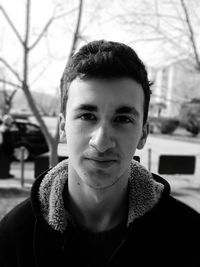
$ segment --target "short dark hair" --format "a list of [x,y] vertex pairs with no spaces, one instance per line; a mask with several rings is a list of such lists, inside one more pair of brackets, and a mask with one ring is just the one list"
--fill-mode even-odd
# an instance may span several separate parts
[[65,68],[62,76],[60,85],[61,93],[61,112],[65,114],[66,105],[68,96],[68,90],[71,83],[74,79],[78,78],[82,79],[97,78],[119,78],[123,77],[132,78],[142,86],[144,93],[145,98],[144,109],[144,115],[143,122],[145,123],[147,119],[151,92],[150,88],[150,84],[148,80],[147,73],[144,63],[140,59],[134,50],[130,47],[122,43],[110,41],[102,40],[96,40],[98,41],[93,41],[85,45],[76,53],[70,58]]

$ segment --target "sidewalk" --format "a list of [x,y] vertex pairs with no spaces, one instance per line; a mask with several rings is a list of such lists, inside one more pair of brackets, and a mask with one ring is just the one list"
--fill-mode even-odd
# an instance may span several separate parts
[[29,181],[25,181],[23,185],[22,184],[20,179],[18,178],[9,178],[7,179],[0,179],[0,187],[1,189],[6,188],[4,189],[15,188],[25,188],[29,189],[31,187],[32,183],[31,183],[29,179]]
[[34,181],[34,163],[31,162],[25,163],[24,168],[24,170],[21,170],[20,167],[20,163],[16,162],[13,162],[11,165],[10,172],[13,176],[14,174],[14,178],[10,178],[4,177],[6,178],[0,178],[0,188],[7,188],[5,189],[12,188],[16,188],[20,189],[21,188],[25,188],[30,189],[31,186]]

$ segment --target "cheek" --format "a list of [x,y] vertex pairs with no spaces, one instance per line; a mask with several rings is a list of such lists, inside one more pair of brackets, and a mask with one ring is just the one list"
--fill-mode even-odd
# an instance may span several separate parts
[[76,135],[83,134],[85,132],[85,128],[84,125],[81,120],[74,119],[69,117],[70,118],[66,119],[66,132],[70,133],[68,134],[70,135],[74,135],[72,134]]
[[85,131],[80,127],[76,127],[79,125],[73,125],[75,124],[71,123],[68,128],[68,125],[66,125],[66,129],[67,145],[69,148],[70,149],[76,150],[80,149],[86,145],[88,138],[88,137]]
[[140,131],[132,131],[132,132],[120,139],[120,143],[122,148],[124,152],[128,157],[135,153],[135,151],[137,147],[138,143],[140,139]]
[[124,152],[126,153],[127,157],[131,156],[135,151],[137,145],[136,144],[134,140],[132,139],[128,139],[130,140],[126,140],[124,143]]

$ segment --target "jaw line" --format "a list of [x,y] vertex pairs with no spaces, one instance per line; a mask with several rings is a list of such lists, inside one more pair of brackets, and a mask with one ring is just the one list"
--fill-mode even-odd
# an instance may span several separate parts
[[117,183],[118,183],[121,178],[121,175],[117,180],[113,181],[113,183],[107,186],[103,187],[95,187],[86,182],[85,183],[88,187],[96,191],[102,191],[110,188],[116,184]]

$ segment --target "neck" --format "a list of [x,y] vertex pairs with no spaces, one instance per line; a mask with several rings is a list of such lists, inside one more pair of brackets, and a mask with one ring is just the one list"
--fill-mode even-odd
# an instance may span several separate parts
[[70,211],[74,217],[76,221],[82,224],[86,228],[94,232],[106,231],[111,229],[118,225],[127,215],[127,196],[127,192],[128,180],[125,180],[123,176],[119,180],[115,185],[105,189],[95,189],[90,187],[82,182],[80,177],[78,183],[76,177],[71,177],[69,172],[68,181],[68,188],[69,200],[68,205]]

